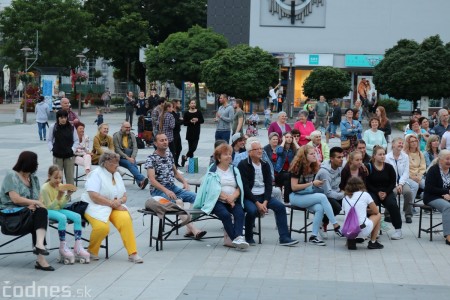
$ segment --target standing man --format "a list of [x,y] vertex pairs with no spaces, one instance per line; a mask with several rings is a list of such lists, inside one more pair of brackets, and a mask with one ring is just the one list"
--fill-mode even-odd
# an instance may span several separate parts
[[327,121],[329,114],[329,106],[324,96],[322,95],[321,95],[319,100],[320,101],[316,103],[315,110],[316,121],[315,128],[319,130],[320,130],[320,127],[327,128]]
[[55,113],[59,110],[61,109],[61,102],[62,98],[65,98],[65,92],[61,91],[58,93],[58,97],[53,101],[52,108]]
[[111,98],[111,94],[109,90],[109,88],[106,88],[104,93],[102,94],[101,99],[104,103],[104,113],[109,113],[111,112],[110,108]]
[[275,87],[269,86],[269,104],[273,112],[276,107],[277,106],[275,106],[278,100],[277,99],[277,95],[276,91],[280,84],[279,82]]
[[123,122],[120,131],[114,133],[113,138],[114,147],[115,151],[120,157],[119,165],[127,169],[131,172],[135,179],[138,186],[142,189],[146,187],[149,181],[147,177],[146,179],[139,171],[136,164],[136,158],[138,150],[137,145],[136,139],[134,133],[130,132],[132,126],[127,122]]
[[231,124],[233,121],[234,114],[234,110],[232,106],[228,102],[228,98],[226,94],[220,94],[219,101],[221,105],[217,111],[215,120],[217,123],[217,127],[215,135],[215,141],[220,140],[225,140],[228,145],[231,135]]
[[173,105],[173,109],[172,114],[174,116],[175,120],[175,127],[173,128],[174,144],[174,156],[175,164],[178,169],[182,166],[179,163],[179,158],[181,154],[182,148],[181,136],[180,135],[181,130],[181,126],[183,123],[183,119],[181,113],[181,101],[178,99],[173,99],[172,101]]
[[126,117],[126,121],[129,122],[129,123],[132,129],[132,123],[134,110],[135,104],[135,100],[133,96],[133,92],[129,91],[128,91],[127,95],[124,100],[125,109]]
[[326,136],[326,143],[328,143],[330,138],[336,138],[334,137],[340,138],[340,136],[337,132],[337,128],[338,128],[340,124],[342,119],[342,115],[341,108],[337,99],[333,99],[332,102],[332,108],[331,115],[329,121],[329,125],[327,129]]
[[247,139],[246,145],[246,149],[248,153],[248,158],[243,160],[239,163],[238,168],[242,176],[244,195],[244,208],[247,213],[245,219],[245,234],[246,242],[252,245],[256,244],[253,238],[253,227],[257,214],[264,215],[268,212],[268,209],[272,209],[275,214],[276,223],[279,235],[279,239],[280,245],[287,246],[295,245],[299,241],[291,239],[288,228],[286,210],[284,204],[272,197],[272,177],[269,164],[262,159],[263,149],[258,139],[254,137]]
[[234,103],[234,110],[235,108],[234,114],[232,128],[232,135],[239,133],[243,136],[243,131],[245,115],[242,109],[243,107],[243,101],[240,99],[236,99]]
[[450,130],[449,117],[449,113],[447,109],[440,109],[438,112],[439,124],[433,128],[436,135],[437,135],[442,139],[443,134],[447,131]]
[[153,110],[159,103],[160,96],[156,93],[156,89],[152,88],[150,91],[150,95],[148,99],[149,110]]
[[61,105],[61,110],[63,110],[67,112],[68,114],[68,121],[73,125],[79,122],[80,121],[78,115],[74,112],[72,110],[70,106],[70,102],[68,98],[62,98],[60,103]]
[[138,98],[136,101],[136,115],[138,116],[145,115],[143,116],[147,115],[147,111],[148,107],[147,100],[143,91],[140,91],[139,94]]

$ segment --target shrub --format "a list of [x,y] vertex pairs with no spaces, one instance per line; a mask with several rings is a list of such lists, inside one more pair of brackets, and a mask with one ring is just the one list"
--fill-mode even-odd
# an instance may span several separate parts
[[111,104],[114,105],[124,105],[124,98],[119,97],[115,97],[111,99]]
[[399,104],[398,101],[391,99],[384,99],[378,101],[378,106],[383,106],[385,109],[387,113],[389,113],[398,112],[398,108]]

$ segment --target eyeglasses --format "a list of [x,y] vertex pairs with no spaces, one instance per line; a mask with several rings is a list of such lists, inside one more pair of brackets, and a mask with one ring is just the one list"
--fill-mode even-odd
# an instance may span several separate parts
[[417,143],[419,141],[417,140],[411,140],[408,142],[413,143]]
[[260,151],[264,149],[262,148],[258,148],[254,149],[249,150],[251,151]]

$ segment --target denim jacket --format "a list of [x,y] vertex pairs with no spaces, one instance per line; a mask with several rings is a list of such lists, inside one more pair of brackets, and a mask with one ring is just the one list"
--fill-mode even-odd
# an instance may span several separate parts
[[279,173],[282,169],[287,156],[289,163],[291,163],[295,155],[295,153],[292,148],[290,148],[287,150],[283,149],[285,148],[281,146],[277,146],[276,151],[277,157],[277,161],[274,170],[276,171],[275,172]]
[[[340,123],[341,135],[341,140],[344,141],[350,138],[348,137],[361,135],[362,131],[362,124],[355,120],[353,120],[351,125],[351,123],[346,119],[345,119]],[[352,125],[353,124],[355,128],[351,128]]]

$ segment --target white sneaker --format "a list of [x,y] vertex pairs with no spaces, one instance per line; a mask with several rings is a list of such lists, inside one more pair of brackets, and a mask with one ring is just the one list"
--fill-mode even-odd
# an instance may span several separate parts
[[290,208],[286,208],[286,215],[290,215],[291,211],[291,209]]
[[401,229],[396,229],[398,230],[394,230],[396,231],[390,236],[391,240],[399,240],[403,238]]
[[142,258],[136,253],[136,254],[129,255],[128,260],[131,262],[136,263],[134,264],[139,264],[144,262]]
[[238,249],[247,249],[249,246],[250,245],[246,242],[244,237],[242,236],[237,236],[232,242],[233,246],[237,248]]
[[321,226],[319,230],[319,234],[321,237],[321,238],[326,240],[327,238],[328,240],[328,235],[327,230],[326,232],[322,226]]

